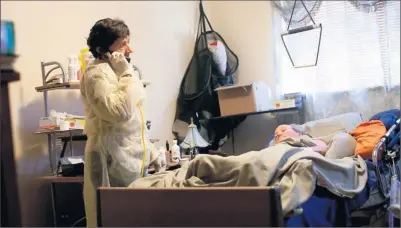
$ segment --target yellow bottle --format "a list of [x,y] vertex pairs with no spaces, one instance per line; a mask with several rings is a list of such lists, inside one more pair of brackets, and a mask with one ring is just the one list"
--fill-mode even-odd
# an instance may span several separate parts
[[81,70],[81,74],[83,74],[83,73],[86,69],[94,60],[94,58],[92,54],[89,50],[89,48],[85,48],[80,51],[80,58]]

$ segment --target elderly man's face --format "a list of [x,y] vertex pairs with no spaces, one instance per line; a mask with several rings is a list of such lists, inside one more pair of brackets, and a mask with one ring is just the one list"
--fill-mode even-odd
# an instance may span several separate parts
[[291,126],[287,125],[281,125],[277,127],[275,131],[275,135],[274,142],[277,143],[281,142],[286,139],[289,138],[294,138],[300,136],[301,134],[295,131]]

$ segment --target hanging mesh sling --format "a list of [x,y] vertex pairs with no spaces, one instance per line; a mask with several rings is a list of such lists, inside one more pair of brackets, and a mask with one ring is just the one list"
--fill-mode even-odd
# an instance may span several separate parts
[[[232,128],[231,124],[226,121],[214,121],[211,127],[209,119],[220,115],[217,93],[213,90],[220,86],[234,85],[235,81],[235,77],[238,67],[238,58],[234,52],[230,49],[222,37],[218,33],[214,31],[203,9],[202,1],[201,0],[199,5],[200,15],[197,36],[194,49],[194,53],[183,77],[180,87],[177,103],[175,121],[173,124],[173,133],[178,140],[182,141],[185,137],[190,119],[193,118],[203,138],[213,145],[214,145],[227,135]],[[219,42],[224,47],[226,55],[226,62],[224,75],[222,74],[214,60],[214,53],[211,52],[208,46],[212,42]],[[205,27],[208,26],[209,30]],[[218,130],[216,131],[218,125]]]

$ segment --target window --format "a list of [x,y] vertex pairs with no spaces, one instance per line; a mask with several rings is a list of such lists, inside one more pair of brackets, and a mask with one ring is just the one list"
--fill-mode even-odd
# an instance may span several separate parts
[[[274,32],[276,43],[276,63],[279,85],[277,89],[282,93],[303,92],[307,93],[318,92],[330,92],[343,91],[380,86],[400,84],[400,1],[392,1],[380,2],[376,12],[367,13],[357,9],[347,1],[322,1],[320,8],[314,17],[315,23],[321,23],[323,27],[319,59],[317,67],[300,68],[296,69],[292,66],[279,35],[286,30],[287,25],[277,11],[274,20]],[[296,41],[296,45],[305,45],[310,39],[299,37]]]

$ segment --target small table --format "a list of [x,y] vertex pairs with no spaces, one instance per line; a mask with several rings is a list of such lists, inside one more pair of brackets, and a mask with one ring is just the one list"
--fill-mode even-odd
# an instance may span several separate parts
[[[71,156],[73,156],[72,142],[75,141],[87,141],[87,136],[86,134],[83,134],[79,135],[72,135],[63,137],[59,137],[61,140],[63,144],[62,150],[58,159],[56,171],[56,176],[59,176],[59,172],[61,164],[61,160],[65,155],[67,145],[70,141]],[[148,140],[152,143],[158,142],[160,140],[158,139],[150,139]],[[78,128],[77,130],[79,130]]]
[[[214,120],[229,119],[230,119],[232,122],[234,118],[242,117],[245,119],[249,116],[263,114],[269,114],[267,113],[274,114],[278,113],[281,114],[295,114],[296,116],[296,123],[300,124],[304,122],[303,107],[292,107],[292,108],[272,109],[263,111],[246,113],[237,114],[225,116],[220,116],[209,119],[212,121]],[[234,129],[236,128],[232,128],[231,131],[231,135],[233,151],[233,155],[235,155],[235,144]]]

